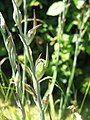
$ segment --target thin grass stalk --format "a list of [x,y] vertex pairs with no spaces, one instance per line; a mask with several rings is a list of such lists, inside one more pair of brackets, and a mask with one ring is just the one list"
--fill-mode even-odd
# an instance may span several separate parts
[[61,92],[60,104],[59,109],[58,120],[61,120],[62,115],[62,111],[63,101],[63,94]]
[[[39,116],[40,116],[39,119],[41,120],[45,120],[44,109],[43,111],[42,105],[40,92],[39,85],[37,83],[37,89],[34,91],[38,92],[36,93],[37,95],[37,105],[39,109],[39,113],[40,111]],[[36,91],[36,90],[37,90],[38,91]]]
[[[59,56],[60,46],[60,42],[62,35],[63,31],[62,28],[61,17],[61,13],[58,18],[58,28],[57,39],[58,37],[57,42],[58,45],[56,57],[56,63],[54,67],[53,65],[53,71],[52,82],[47,91],[43,99],[47,98],[49,94],[50,95],[51,95],[53,91],[57,77],[58,72],[57,74],[57,72],[59,60]],[[45,107],[45,106],[44,105],[44,107]]]
[[[4,87],[5,85],[3,78],[1,67],[1,64],[0,67],[0,79],[3,83]],[[1,82],[0,85],[1,87]]]
[[85,101],[86,98],[90,88],[90,81],[89,81],[85,94],[80,107],[79,112],[80,114],[82,111],[82,109],[84,105]]
[[[24,94],[25,94],[24,83],[25,83],[25,68],[23,68],[23,80],[22,80],[22,98],[21,99],[22,99],[22,104],[24,104]],[[22,32],[22,25],[21,24],[18,24],[16,23],[19,30],[21,36],[21,35],[25,44],[24,36]],[[19,23],[21,23],[21,21],[20,22],[19,9],[18,6],[16,4],[15,0],[12,0],[12,1],[14,3],[17,11],[18,19]],[[26,1],[24,1],[24,13],[25,15],[24,16],[26,16],[26,12],[25,12],[25,4],[26,4]],[[25,56],[25,52],[24,52],[24,64],[26,64],[26,56]],[[26,34],[26,27],[28,27],[25,25],[25,27],[24,27],[24,34]],[[25,50],[24,50],[25,51]],[[26,66],[26,65],[25,65]]]
[[[34,101],[36,104],[39,110],[39,112],[40,120],[45,120],[44,113],[43,108],[42,110],[42,105],[40,91],[39,86],[40,88],[39,83],[38,79],[37,81],[34,71],[33,73],[29,67],[27,68],[29,68],[28,71],[33,81],[33,85],[35,93],[33,96]],[[23,66],[22,65],[22,67],[23,67]],[[26,65],[26,67],[27,67],[27,66]]]
[[26,35],[27,31],[27,11],[26,4],[26,0],[23,0],[23,4],[24,14],[24,21],[25,19],[24,26],[24,35]]
[[41,97],[40,93],[40,89],[39,86],[40,88],[39,83],[36,78],[35,73],[34,75],[32,71],[32,77],[34,89],[36,93],[36,97],[38,97],[34,99],[34,100],[36,104],[39,109],[40,114],[39,112],[40,118],[40,120],[45,120],[44,112],[42,106]]
[[[25,85],[26,75],[26,71],[25,73],[26,69],[25,71],[26,62],[26,58],[25,49],[24,50],[24,65],[25,65],[23,69],[23,74],[22,87],[22,104],[24,104],[25,90],[24,83]],[[26,0],[23,0],[23,4],[24,16],[24,22],[25,20],[24,25],[24,36],[26,36],[27,32],[27,13],[26,4]]]
[[0,82],[0,90],[3,96],[5,96],[5,93],[3,88]]
[[[25,95],[25,86],[24,86],[26,79],[26,74],[25,70],[26,71],[24,66],[23,71],[22,84],[22,103],[24,106],[24,101],[25,97],[24,99]],[[25,50],[24,52],[24,63],[26,67],[26,59]]]
[[52,116],[50,110],[48,110],[49,119],[52,120]]
[[[32,78],[33,82],[33,86],[37,96],[36,105],[38,106],[40,114],[40,120],[45,120],[43,108],[42,110],[41,96],[40,93],[39,83],[37,79],[36,78],[35,73],[33,60],[32,56],[32,52],[29,46],[26,45],[24,41],[25,52],[27,52],[27,57],[30,59],[28,59],[30,64],[30,68],[32,72],[33,76],[33,80]],[[24,40],[24,39],[23,38],[23,40]],[[34,101],[35,101],[35,100],[34,99]]]
[[[65,20],[65,10],[63,11],[62,15],[60,14],[58,18],[58,42],[60,46],[60,41],[62,40],[62,36],[63,36],[63,29],[64,29],[64,20]],[[61,91],[60,107],[59,108],[58,120],[61,120],[61,116],[62,116],[62,105],[63,105],[63,92]],[[65,2],[65,1],[64,1]],[[63,21],[63,22],[62,22]],[[59,48],[60,49],[60,48]],[[59,56],[58,57],[59,57]],[[59,59],[59,58],[58,58]]]
[[90,14],[89,8],[84,16],[82,16],[85,17],[85,22],[83,17],[83,21],[81,22],[80,27],[78,24],[79,30],[79,36],[78,34],[77,39],[75,43],[76,46],[75,49],[74,57],[72,69],[70,78],[69,79],[67,88],[66,93],[66,94],[63,106],[63,110],[65,110],[66,105],[67,105],[70,94],[71,87],[73,82],[75,72],[77,61],[78,54],[79,46],[80,41],[81,42],[84,35],[87,29],[87,27],[85,27],[85,24],[89,17],[89,12]]
[[[53,77],[52,75],[52,80],[51,84],[50,84],[48,89],[45,94],[43,98],[43,100],[46,99],[44,100],[48,99],[48,96],[52,94],[55,84],[57,76],[57,73],[58,61],[55,67],[54,65]],[[42,106],[44,107],[43,108],[46,110],[47,106],[46,104]],[[59,55],[59,51],[58,49],[57,60],[59,60],[59,57],[58,59]]]
[[[10,97],[11,94],[13,90],[12,91],[10,87],[10,85],[9,83],[9,87],[5,87],[8,89],[7,91],[3,89],[5,89],[4,77],[5,78],[7,82],[7,79],[5,75],[4,76],[3,78],[3,74],[4,74],[1,69],[1,65],[5,62],[6,59],[7,61],[7,57],[3,59],[0,61],[0,77],[2,81],[3,85],[3,86],[0,84],[1,91],[3,95],[5,98],[4,98],[6,102],[9,96]],[[9,91],[11,90],[11,92]]]
[[5,103],[7,101],[10,93],[11,88],[11,84],[9,84],[8,89],[5,96]]
[[[37,81],[36,77],[35,76],[34,65],[32,57],[32,52],[29,46],[26,44],[23,33],[22,32],[20,24],[18,27],[20,34],[21,39],[24,45],[25,51],[26,53],[24,54],[27,54],[27,58],[28,58],[30,64],[30,68],[32,72],[34,77],[33,78],[33,84],[37,97],[37,102],[36,102],[40,112],[40,120],[45,120],[44,113],[44,111],[42,109],[41,97],[40,93],[39,84]],[[16,7],[17,7],[17,6],[16,5]],[[18,12],[18,14],[19,14],[19,13]],[[18,15],[18,17],[19,17],[19,16]]]
[[[4,87],[5,85],[2,73],[1,66],[0,64],[0,78],[3,84]],[[5,92],[0,82],[0,88],[2,89],[0,89],[3,95],[4,96],[5,96]]]
[[60,19],[60,17],[59,15],[58,22],[58,31],[57,35],[58,37],[57,41],[58,45],[58,48],[56,56],[56,63],[53,69],[55,69],[53,71],[52,82],[49,88],[49,90],[48,94],[52,94],[53,90],[57,77],[57,71],[59,59],[59,54],[60,46],[59,42],[61,31],[61,24],[59,23]]
[[74,76],[75,72],[76,65],[77,61],[78,53],[79,44],[79,40],[78,38],[75,44],[76,44],[76,45],[74,57],[72,70],[71,75],[69,79],[67,88],[66,93],[65,99],[64,100],[63,109],[64,111],[67,104],[68,100],[70,96],[70,92],[73,81]]
[[56,120],[56,119],[55,116],[56,118],[55,113],[55,109],[54,102],[52,94],[51,95],[50,93],[49,98],[50,110],[52,118],[52,120]]
[[[20,93],[18,96],[18,100],[16,99],[17,103],[18,103],[18,100],[21,100],[21,102],[19,101],[20,102],[21,108],[20,110],[22,114],[22,116],[21,116],[22,120],[26,120],[26,115],[25,114],[24,106],[23,105],[24,105],[24,93],[25,93],[25,89],[24,89],[24,82],[25,82],[25,69],[23,69],[23,82],[22,82],[22,90],[24,91],[22,93],[20,93],[20,91],[17,92],[18,95],[18,92]],[[13,3],[14,3],[15,6],[17,11],[17,17],[19,22],[19,24],[16,23],[19,30],[20,34],[23,37],[23,40],[24,40],[24,36],[22,32],[22,25],[21,25],[20,16],[19,16],[19,9],[18,6],[16,4],[15,0],[12,0]],[[22,96],[21,99],[20,99],[20,94],[22,94]],[[21,87],[21,84],[20,87]],[[26,58],[25,58],[26,59]],[[19,90],[20,90],[20,89]]]
[[57,75],[57,64],[54,69],[52,80],[52,82],[50,86],[49,94],[52,94],[54,86],[56,81]]
[[[44,99],[42,100],[47,99],[48,96],[51,96],[54,88],[57,77],[57,72],[59,59],[59,54],[60,46],[59,41],[60,43],[59,39],[60,41],[61,30],[60,17],[59,15],[58,22],[58,31],[57,35],[58,37],[57,42],[58,46],[57,49],[56,53],[57,51],[56,58],[56,63],[53,67],[53,73],[52,80],[51,84],[50,84],[48,89],[45,94],[43,98]],[[54,115],[55,117],[55,112],[54,105],[53,103],[53,109]],[[45,107],[48,107],[46,105],[42,107],[46,110]],[[52,110],[52,105],[51,108]],[[53,114],[52,115],[53,117]]]
[[15,98],[16,102],[21,114],[20,116],[21,120],[26,120],[26,116],[24,107],[21,102],[20,96],[16,91],[15,96]]

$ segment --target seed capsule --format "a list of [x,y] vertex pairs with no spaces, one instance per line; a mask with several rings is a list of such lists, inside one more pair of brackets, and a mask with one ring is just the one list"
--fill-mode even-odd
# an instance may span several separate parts
[[36,64],[36,66],[35,73],[38,80],[40,80],[44,74],[46,69],[46,61],[43,59],[39,59]]
[[47,45],[46,54],[46,60],[40,58],[40,55],[39,57],[36,61],[35,66],[35,74],[37,78],[37,80],[40,80],[43,76],[45,72],[48,65],[48,47]]

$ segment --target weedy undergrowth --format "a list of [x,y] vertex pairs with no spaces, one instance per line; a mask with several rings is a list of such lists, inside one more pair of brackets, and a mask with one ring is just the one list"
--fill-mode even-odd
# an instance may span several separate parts
[[[60,102],[59,112],[58,116],[58,120],[66,119],[65,118],[65,112],[69,104],[69,100],[71,96],[72,87],[74,86],[74,78],[76,69],[77,61],[78,56],[80,52],[80,48],[83,43],[83,38],[88,28],[88,24],[87,26],[86,23],[88,20],[90,16],[90,10],[89,6],[88,8],[85,12],[85,13],[81,15],[80,13],[77,14],[76,19],[76,20],[71,23],[70,26],[74,26],[71,24],[74,24],[77,20],[77,26],[78,30],[72,37],[64,32],[65,30],[66,20],[67,14],[69,11],[70,7],[72,4],[71,2],[67,0],[63,0],[63,1],[56,2],[51,5],[47,12],[47,15],[52,16],[58,16],[58,20],[57,35],[53,38],[55,38],[54,51],[53,55],[52,56],[52,67],[53,75],[52,82],[52,86],[50,86],[51,91],[49,91],[51,94],[55,85],[55,83],[59,82],[58,78],[57,77],[59,73],[58,71],[60,71],[64,73],[64,76],[66,76],[66,78],[64,78],[67,83],[67,85],[66,92],[63,88],[62,90],[62,84],[61,86],[59,85],[61,93]],[[73,54],[74,58],[73,59],[71,68],[68,64],[70,61],[70,57],[71,57],[70,53],[72,52],[72,46],[70,46],[71,42],[75,44],[74,52]],[[84,1],[80,2],[82,1],[72,0],[75,2],[76,8],[80,10],[82,7],[84,3]],[[90,86],[88,85],[87,89],[86,90],[85,95],[81,104],[80,110],[82,109],[83,101],[85,102],[85,99],[88,92]],[[79,113],[75,113],[76,117],[71,119],[81,119],[81,115],[80,117]],[[74,105],[76,106],[77,102],[77,98],[75,98],[76,102]],[[64,80],[62,78],[63,82],[64,84]],[[67,48],[70,47],[70,49]],[[70,68],[70,70],[68,70],[69,68]],[[67,79],[68,77],[68,81]],[[55,108],[54,106],[53,108]],[[55,109],[54,110],[55,112]],[[53,120],[53,117],[52,118]]]
[[[8,119],[25,120],[30,120],[31,118],[29,113],[28,115],[25,108],[25,104],[27,100],[28,101],[28,107],[30,107],[30,104],[29,94],[32,95],[34,101],[38,109],[39,117],[38,119],[43,120],[45,120],[45,112],[48,112],[50,120],[63,120],[67,119],[78,120],[82,120],[81,115],[78,113],[81,112],[87,95],[90,87],[90,81],[89,83],[85,93],[85,95],[82,101],[81,106],[79,112],[76,111],[77,105],[77,97],[75,96],[75,100],[76,100],[74,105],[69,106],[69,102],[71,95],[72,87],[74,86],[74,82],[73,82],[76,69],[77,59],[81,49],[81,46],[83,42],[83,37],[87,31],[88,27],[86,24],[87,21],[90,16],[90,8],[87,9],[84,14],[77,14],[76,18],[68,27],[68,32],[74,24],[77,25],[78,31],[74,34],[72,36],[68,34],[66,34],[64,28],[67,17],[66,17],[71,5],[71,3],[69,0],[65,0],[53,3],[50,7],[47,12],[47,15],[56,16],[58,16],[58,26],[56,31],[57,33],[55,37],[54,52],[53,50],[51,65],[52,63],[52,77],[48,76],[44,78],[42,78],[47,68],[49,60],[48,57],[48,46],[46,46],[46,59],[41,58],[41,55],[39,55],[35,63],[34,62],[32,53],[31,44],[32,43],[36,33],[36,30],[41,26],[42,22],[41,20],[37,19],[35,13],[35,9],[33,12],[33,18],[31,19],[27,17],[27,15],[26,0],[19,0],[21,1],[16,0],[12,0],[13,8],[13,19],[15,23],[15,27],[19,28],[18,29],[18,35],[23,45],[23,61],[20,61],[17,53],[12,34],[7,26],[3,16],[1,12],[0,13],[0,28],[8,55],[9,56],[5,58],[0,61],[0,76],[3,83],[3,86],[0,82],[0,89],[3,96],[5,103],[13,95],[18,108],[20,115],[17,114],[17,112],[13,113],[12,114],[9,118],[1,113],[0,113],[3,117],[4,118]],[[2,64],[7,60],[9,60],[11,66],[12,74],[11,78],[8,81],[2,70]],[[66,91],[60,84],[59,86],[57,78],[58,80],[59,69],[66,77],[65,82],[66,80],[67,84]],[[40,87],[40,83],[46,81],[44,80],[48,80],[48,87],[45,93],[44,94],[43,98],[41,98]],[[55,86],[59,89],[60,93],[59,100],[55,101],[54,100],[53,91]],[[83,4],[80,3],[76,0],[72,0],[74,1],[77,8],[77,9],[81,9]],[[66,109],[70,109],[71,113],[67,118],[64,118],[66,110]],[[33,28],[28,30],[28,24],[29,22],[33,22]],[[20,10],[20,9],[21,4],[23,4],[23,10],[24,14],[23,16]],[[56,115],[56,108],[55,104],[56,104],[59,103],[58,113]],[[69,61],[70,57],[71,57],[70,53],[74,55],[73,60]],[[4,82],[5,80],[9,82],[8,87],[6,87]],[[71,43],[75,45],[73,53],[71,53],[72,52],[72,48]],[[28,77],[31,81],[32,85],[27,83],[27,82]],[[40,24],[37,25],[37,20]],[[10,110],[11,108],[7,109],[6,107],[6,110]],[[69,67],[69,66],[71,62],[71,67]],[[74,96],[76,93],[76,90],[75,92]],[[64,84],[64,79],[63,82]]]
[[[13,85],[15,98],[17,105],[22,114],[20,119],[25,120],[26,118],[25,109],[24,111],[25,97],[25,90],[29,91],[30,93],[32,92],[33,97],[34,101],[36,104],[39,110],[40,117],[39,119],[43,120],[45,119],[44,115],[44,111],[42,105],[41,97],[40,92],[40,86],[39,81],[43,75],[47,67],[48,57],[48,49],[47,47],[46,60],[39,58],[37,60],[35,66],[33,60],[32,51],[30,47],[31,42],[32,42],[34,37],[36,33],[36,29],[42,24],[36,25],[37,18],[36,20],[35,11],[34,12],[34,17],[32,21],[33,21],[33,28],[27,31],[27,24],[28,20],[27,16],[26,1],[27,0],[24,0],[20,2],[16,0],[12,0],[13,8],[13,17],[15,24],[16,27],[18,28],[19,32],[18,34],[23,44],[24,52],[24,60],[23,64],[22,62],[18,60],[18,56],[16,50],[12,35],[7,26],[2,14],[0,12],[0,29],[4,40],[5,46],[7,50],[8,54],[8,58],[10,62],[12,70],[12,76],[9,82],[10,82],[9,87],[8,85],[7,91],[5,96],[5,100],[6,102],[10,94],[11,88],[12,84]],[[29,75],[29,76],[32,80],[33,84],[33,88],[27,85],[26,82],[26,71]],[[23,2],[24,15],[24,19],[23,20],[22,14],[19,8],[22,3]],[[22,24],[24,21],[24,33],[22,29]],[[21,75],[21,72],[20,67],[22,67],[23,75]],[[27,64],[28,62],[28,66]]]

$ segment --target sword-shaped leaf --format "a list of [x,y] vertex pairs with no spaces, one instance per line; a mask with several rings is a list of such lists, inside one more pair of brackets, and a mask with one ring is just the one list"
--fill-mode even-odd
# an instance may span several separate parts
[[0,14],[0,28],[4,41],[5,46],[8,52],[9,59],[12,69],[13,75],[15,75],[16,67],[17,66],[16,63],[16,51],[14,42],[11,34],[8,28],[5,23],[5,21],[1,13]]

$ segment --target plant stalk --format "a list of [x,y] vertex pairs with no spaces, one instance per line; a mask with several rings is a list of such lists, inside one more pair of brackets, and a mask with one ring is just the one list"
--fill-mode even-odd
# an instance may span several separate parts
[[88,92],[90,88],[90,81],[89,83],[86,90],[85,94],[80,107],[79,113],[81,113],[83,106],[85,102],[85,100],[87,96]]
[[[26,72],[25,68],[26,64],[26,60],[25,49],[24,50],[24,65],[25,65],[23,69],[23,74],[22,87],[22,103],[24,106],[24,101],[25,93],[25,89],[24,85],[26,80],[26,75],[25,70]],[[23,0],[23,4],[24,14],[24,22],[25,20],[24,25],[24,36],[26,36],[27,32],[27,13],[26,4],[26,0]]]
[[79,40],[77,38],[75,51],[74,57],[72,70],[71,75],[68,82],[68,86],[66,92],[66,94],[63,106],[63,109],[64,111],[67,104],[70,94],[70,90],[72,85],[75,72],[76,65],[77,61],[78,52],[79,44]]

